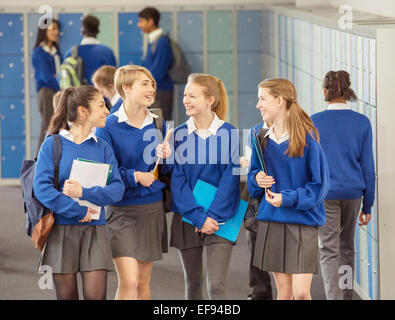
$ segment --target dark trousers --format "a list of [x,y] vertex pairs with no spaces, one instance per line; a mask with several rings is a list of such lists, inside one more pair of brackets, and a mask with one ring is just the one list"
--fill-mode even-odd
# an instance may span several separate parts
[[252,265],[253,261],[254,250],[257,234],[254,232],[247,231],[247,240],[248,244],[251,254],[249,276],[249,284],[252,289],[252,292],[249,297],[253,300],[273,300],[272,292],[271,279],[269,273],[257,268]]
[[49,88],[43,87],[38,91],[38,105],[42,120],[41,123],[41,127],[39,141],[37,147],[37,156],[40,149],[40,147],[46,135],[50,121],[52,117],[53,113],[53,96],[55,95],[55,91]]
[[166,121],[174,120],[170,117],[172,117],[173,103],[173,90],[157,90],[156,95],[155,101],[151,108],[161,108],[163,117]]

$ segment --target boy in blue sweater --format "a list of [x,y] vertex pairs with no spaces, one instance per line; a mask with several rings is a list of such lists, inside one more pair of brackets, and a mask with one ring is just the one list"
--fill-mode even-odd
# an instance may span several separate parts
[[258,153],[253,149],[251,161],[251,170],[248,176],[248,189],[251,197],[258,198],[263,197],[260,203],[258,215],[258,229],[255,247],[253,265],[263,270],[274,273],[278,295],[277,299],[311,299],[310,290],[312,274],[318,272],[317,260],[318,250],[318,228],[325,223],[325,214],[323,202],[329,188],[329,174],[327,162],[319,141],[318,133],[310,118],[298,104],[296,91],[292,83],[285,79],[268,79],[261,82],[258,87],[258,107],[264,120],[273,123],[267,134],[268,140],[263,157],[268,171],[264,173]]
[[143,66],[150,70],[157,83],[157,90],[155,103],[151,106],[154,107],[161,108],[165,120],[169,121],[171,120],[173,104],[173,94],[174,84],[168,72],[171,68],[173,63],[173,55],[169,39],[163,35],[163,30],[159,26],[160,15],[159,11],[152,7],[148,7],[139,12],[139,19],[138,26],[142,31],[148,35],[149,44],[145,51],[145,56],[143,57],[142,66]]
[[347,72],[342,70],[337,72],[331,71],[326,74],[323,85],[325,99],[328,103],[327,110],[312,115],[312,119],[320,134],[322,146],[328,159],[331,185],[324,202],[327,217],[327,221],[324,227],[320,229],[319,238],[320,236],[321,266],[327,299],[352,299],[352,282],[350,288],[342,290],[339,287],[339,267],[345,265],[350,266],[354,272],[354,243],[355,227],[359,212],[359,225],[367,225],[371,217],[371,208],[374,202],[375,194],[375,171],[372,144],[372,129],[369,119],[365,116],[354,111],[347,105],[347,101],[356,100],[356,95],[350,87],[351,83]]
[[[97,38],[97,34],[99,33],[99,27],[100,23],[99,19],[94,16],[89,15],[84,17],[81,30],[83,38],[78,48],[78,56],[82,57],[84,69],[84,75],[88,85],[92,85],[92,80],[91,78],[95,71],[104,65],[108,65],[116,67],[116,60],[113,52],[110,48],[106,46],[101,44]],[[65,59],[71,55],[72,47],[66,52]]]
[[[111,148],[104,139],[95,136],[96,127],[104,126],[108,112],[101,95],[94,87],[82,86],[78,88],[70,87],[63,92],[58,108],[51,122],[50,129],[50,134],[59,134],[62,146],[62,155],[59,168],[59,191],[54,186],[54,172],[53,157],[54,141],[51,135],[43,143],[39,153],[34,180],[34,192],[38,200],[54,212],[55,222],[41,257],[40,266],[47,265],[51,266],[55,285],[57,299],[78,299],[78,292],[76,275],[79,271],[83,279],[83,290],[85,299],[106,299],[107,271],[112,271],[111,250],[106,231],[106,224],[104,206],[121,200],[124,189],[124,185],[117,169],[117,161]],[[110,164],[113,168],[108,184],[104,187],[95,186],[90,188],[84,188],[76,181],[69,179],[73,159],[81,158],[93,161]],[[90,208],[81,205],[71,198],[77,198],[88,201],[101,207],[101,211],[97,212]],[[72,128],[68,126],[68,121],[74,122]],[[99,213],[98,219],[91,215]]]

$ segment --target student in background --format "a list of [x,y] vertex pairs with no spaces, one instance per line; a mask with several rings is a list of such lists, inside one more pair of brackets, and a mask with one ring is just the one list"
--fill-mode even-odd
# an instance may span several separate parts
[[92,75],[92,82],[97,90],[102,93],[105,98],[109,100],[111,105],[110,114],[115,112],[119,110],[119,108],[123,102],[121,97],[116,91],[114,85],[114,76],[116,68],[112,66],[102,66]]
[[[185,286],[185,298],[189,300],[203,299],[202,287],[203,283],[203,249],[205,248],[207,259],[207,283],[209,299],[225,299],[225,286],[226,276],[234,243],[213,233],[219,229],[219,223],[224,223],[235,214],[240,200],[239,182],[240,182],[238,161],[239,157],[239,146],[238,133],[232,124],[225,122],[228,105],[227,95],[225,87],[221,80],[213,76],[205,74],[191,74],[185,88],[183,101],[189,120],[175,129],[175,162],[171,180],[171,187],[174,215],[172,221],[170,246],[178,248],[184,272]],[[217,187],[216,195],[207,212],[200,206],[195,204],[193,190],[198,179]],[[182,221],[183,217],[189,219],[194,225]]]
[[[32,62],[34,69],[34,74],[38,99],[38,105],[41,116],[41,126],[40,135],[37,148],[37,154],[46,134],[50,120],[53,114],[53,107],[52,100],[54,95],[59,89],[59,84],[57,78],[61,62],[61,56],[58,43],[59,28],[59,24],[57,20],[53,19],[52,24],[44,28],[38,27],[37,36],[32,55]],[[46,19],[43,23],[47,23]]]
[[258,87],[258,107],[264,120],[274,122],[268,133],[268,140],[264,154],[267,170],[267,175],[261,167],[257,152],[253,149],[251,161],[251,170],[248,176],[248,187],[251,197],[256,198],[263,196],[259,207],[258,218],[258,230],[254,253],[253,265],[263,270],[274,273],[275,280],[279,299],[311,299],[310,290],[312,275],[318,272],[317,260],[318,250],[318,228],[325,223],[325,214],[323,202],[329,188],[329,174],[327,162],[323,151],[319,143],[319,135],[310,118],[298,104],[296,91],[292,83],[285,79],[269,79],[261,82]]
[[[117,201],[122,197],[124,186],[117,168],[117,161],[111,148],[107,142],[95,135],[96,127],[104,127],[108,112],[101,95],[94,87],[82,86],[78,88],[70,87],[63,92],[59,103],[59,107],[51,121],[50,128],[50,134],[59,134],[62,145],[62,155],[59,174],[59,191],[54,186],[54,170],[53,159],[54,139],[50,136],[43,143],[38,156],[34,181],[34,191],[38,200],[54,212],[55,223],[42,254],[40,266],[49,265],[52,269],[57,299],[62,300],[78,299],[77,272],[81,273],[84,299],[106,299],[107,287],[107,272],[112,270],[111,255],[111,250],[106,231],[106,224],[104,206]],[[113,168],[109,183],[104,187],[83,188],[77,181],[69,180],[73,159],[81,158],[98,162],[111,164]],[[92,220],[92,214],[99,213],[90,208],[81,205],[71,198],[77,198],[88,201],[102,207],[99,220]],[[69,128],[68,121],[73,121],[73,127]]]
[[350,87],[351,83],[349,75],[345,70],[336,71],[331,71],[326,74],[323,83],[323,91],[325,99],[328,103],[327,110],[314,114],[312,119],[320,134],[322,147],[328,160],[330,176],[330,188],[324,202],[327,219],[325,225],[319,231],[321,262],[321,267],[327,300],[351,300],[353,293],[351,280],[351,288],[341,290],[339,286],[339,268],[346,265],[353,271],[351,279],[354,279],[354,261],[355,257],[354,242],[356,223],[359,213],[359,225],[368,225],[371,218],[371,208],[374,202],[375,194],[375,171],[372,144],[372,129],[369,119],[365,116],[352,110],[346,102],[358,99]]
[[[116,60],[113,52],[110,48],[106,46],[101,44],[97,37],[99,33],[99,28],[100,22],[98,18],[92,15],[88,15],[83,18],[82,24],[81,31],[83,38],[78,48],[78,56],[82,57],[85,77],[87,84],[92,85],[91,77],[97,69],[104,65],[108,65],[116,67]],[[72,48],[70,48],[65,55],[65,59],[70,56],[71,56]]]
[[[118,160],[118,167],[125,186],[125,192],[121,200],[108,207],[107,214],[108,227],[111,234],[111,243],[113,258],[118,278],[118,288],[115,299],[132,299],[147,300],[151,298],[150,281],[154,261],[162,260],[162,253],[167,252],[167,229],[162,192],[165,184],[155,178],[152,172],[155,166],[156,157],[165,158],[171,156],[171,150],[168,143],[159,144],[158,132],[155,126],[156,115],[150,112],[147,108],[153,103],[155,96],[156,83],[152,75],[146,68],[134,65],[126,65],[116,70],[115,77],[115,88],[122,98],[123,102],[118,111],[109,116],[105,127],[98,130],[98,135],[108,141],[112,147]],[[173,168],[165,163],[162,168],[162,174],[169,173]],[[165,136],[166,127],[163,119],[163,136]]]
[[[253,266],[253,259],[257,233],[252,231],[246,230],[247,240],[251,255],[250,263],[249,276],[249,285],[252,289],[252,292],[248,296],[248,300],[273,300],[272,292],[271,279],[269,273]],[[251,152],[254,147],[251,139],[253,129],[258,134],[260,129],[268,129],[273,124],[264,122],[256,125],[249,130],[247,139],[248,143],[248,147],[251,151],[247,152],[246,152],[245,156],[240,159],[240,166],[249,170],[251,157]],[[259,105],[258,103],[257,109]]]
[[[146,56],[143,58],[142,65],[150,70],[157,83],[157,90],[155,103],[151,107],[157,108],[161,108],[165,120],[169,121],[171,120],[173,105],[173,94],[174,84],[168,72],[172,66],[173,58],[172,50],[169,40],[165,37],[163,37],[163,30],[159,26],[160,14],[158,10],[152,7],[148,7],[139,12],[139,19],[138,26],[143,32],[148,34],[148,39],[149,43],[146,52]],[[155,42],[156,47],[153,53],[152,51],[152,47]]]

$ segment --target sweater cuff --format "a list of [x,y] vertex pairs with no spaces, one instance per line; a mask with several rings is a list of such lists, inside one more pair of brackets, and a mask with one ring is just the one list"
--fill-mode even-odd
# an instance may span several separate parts
[[82,200],[86,200],[89,201],[90,195],[90,188],[82,188],[82,196],[78,199]]
[[200,230],[207,219],[207,214],[202,212],[201,212],[196,218],[194,222],[194,225]]
[[363,206],[362,208],[362,212],[366,214],[371,214],[371,207],[369,206]]
[[287,190],[285,191],[281,191],[282,198],[282,202],[281,207],[292,207],[295,205],[296,199],[296,191],[291,190]]
[[86,215],[88,210],[88,207],[84,206],[80,206],[80,210],[79,214],[76,215],[75,218],[78,222],[79,221],[85,218]]
[[127,179],[129,184],[133,187],[137,187],[138,183],[136,182],[135,173],[136,171],[133,169],[128,169],[127,172]]

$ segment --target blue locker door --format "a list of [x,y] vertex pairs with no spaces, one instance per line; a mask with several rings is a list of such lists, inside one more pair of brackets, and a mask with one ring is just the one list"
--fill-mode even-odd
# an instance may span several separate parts
[[58,18],[60,26],[59,41],[60,50],[63,57],[72,46],[80,44],[82,39],[81,30],[81,24],[83,16],[82,13],[67,13],[63,14],[59,14]]
[[25,142],[23,138],[7,138],[2,140],[1,152],[2,158],[2,178],[20,178],[20,172],[22,161],[25,156]]

